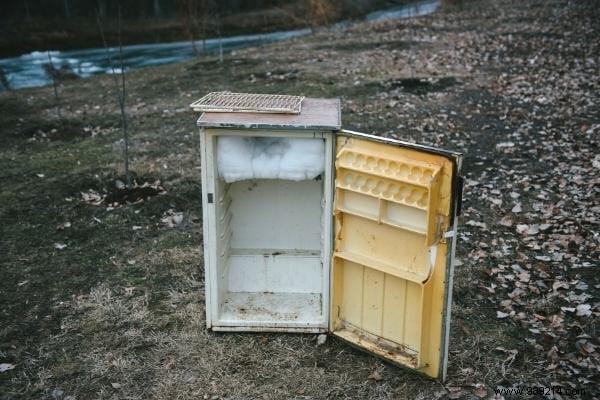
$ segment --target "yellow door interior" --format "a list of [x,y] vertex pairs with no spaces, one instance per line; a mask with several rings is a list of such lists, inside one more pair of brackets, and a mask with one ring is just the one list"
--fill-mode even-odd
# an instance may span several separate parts
[[452,219],[452,188],[454,163],[449,157],[351,136],[338,135],[336,147],[334,219],[335,229],[332,277],[332,289],[330,330],[336,336],[394,362],[420,371],[434,378],[441,378],[443,358],[447,265],[450,243],[444,236]]

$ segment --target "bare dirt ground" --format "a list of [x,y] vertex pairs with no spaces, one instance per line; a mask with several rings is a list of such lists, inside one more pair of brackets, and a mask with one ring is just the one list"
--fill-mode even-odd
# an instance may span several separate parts
[[[222,64],[212,58],[129,73],[127,107],[132,135],[131,164],[138,190],[127,198],[114,187],[123,174],[116,93],[108,76],[68,82],[59,87],[63,121],[58,121],[51,87],[0,93],[0,399],[232,399],[331,398],[382,399],[489,398],[600,398],[600,365],[598,324],[600,312],[599,238],[600,28],[600,11],[593,1],[483,1],[414,20],[359,25],[343,33],[322,32],[307,38],[231,53]],[[442,384],[388,364],[330,338],[318,347],[315,335],[271,334],[216,334],[205,331],[198,138],[188,103],[213,89],[342,98],[344,127],[464,151],[466,184],[455,280],[448,381]],[[555,387],[554,395],[543,396],[527,387]],[[495,394],[501,388],[524,388],[523,395]]]

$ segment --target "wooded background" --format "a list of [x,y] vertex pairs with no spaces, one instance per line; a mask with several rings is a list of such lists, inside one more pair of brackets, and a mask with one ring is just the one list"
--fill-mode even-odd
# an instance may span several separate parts
[[[102,46],[98,29],[97,17],[102,21],[108,42],[114,44],[120,41],[124,44],[154,43],[266,32],[307,27],[315,28],[345,18],[356,18],[370,11],[406,3],[406,0],[241,0],[27,0],[18,0],[13,2],[0,2],[0,57],[19,55],[33,51],[77,49]],[[117,20],[120,11],[123,23],[120,36]]]
[[[112,18],[117,16],[119,4],[121,6],[124,18],[162,18],[175,17],[190,8],[199,12],[203,11],[217,12],[224,15],[275,7],[280,7],[294,3],[302,3],[302,1],[268,0],[173,0],[128,0],[124,1],[110,0],[22,0],[13,2],[1,2],[0,7],[0,19],[27,19],[40,17],[63,18],[67,19],[77,17],[95,17],[98,11],[102,17]],[[319,1],[309,0],[303,2],[312,5],[329,3],[337,5],[344,9],[359,12],[367,10],[374,3],[382,4],[382,1],[370,0]],[[386,3],[395,3],[391,0]]]

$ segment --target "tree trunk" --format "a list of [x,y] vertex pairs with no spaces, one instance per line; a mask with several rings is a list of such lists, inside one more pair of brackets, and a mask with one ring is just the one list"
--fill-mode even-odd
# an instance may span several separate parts
[[158,18],[162,16],[162,11],[160,5],[160,1],[158,0],[153,0],[153,14],[155,18]]
[[107,5],[105,0],[98,0],[98,13],[101,19],[105,19],[106,17],[107,9]]
[[71,16],[71,9],[70,0],[63,0],[64,12],[66,18],[69,19]]
[[30,10],[29,8],[28,1],[26,0],[23,1],[24,5],[24,6],[26,17],[27,22],[30,22],[31,18]]
[[218,13],[216,17],[217,19],[217,31],[219,43],[219,59],[220,63],[223,63],[223,50],[221,32],[221,25],[220,16]]

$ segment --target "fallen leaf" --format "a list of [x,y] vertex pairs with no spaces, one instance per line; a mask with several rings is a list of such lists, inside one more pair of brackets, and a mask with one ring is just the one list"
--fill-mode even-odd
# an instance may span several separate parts
[[0,363],[0,373],[2,373],[11,370],[15,368],[15,366],[14,364],[6,363]]
[[553,284],[552,287],[554,291],[558,290],[559,289],[569,289],[569,285],[568,283],[564,281],[560,281],[556,280]]
[[161,222],[166,225],[170,228],[172,228],[180,224],[183,220],[183,213],[179,212],[173,212],[172,210],[168,210],[170,211],[167,211],[167,215],[161,219]]
[[560,360],[559,359],[559,352],[557,347],[556,346],[552,346],[552,348],[548,351],[547,356],[550,359],[554,361]]
[[518,354],[518,350],[514,349],[507,349],[503,347],[496,347],[495,350],[498,351],[509,354],[514,354],[514,355]]
[[82,200],[86,203],[94,205],[100,205],[103,201],[105,197],[101,195],[97,192],[91,189],[87,191],[89,192],[81,192]]
[[526,272],[521,272],[523,273],[518,274],[518,277],[520,281],[525,283],[529,282],[531,277],[530,273]]
[[550,316],[550,326],[553,328],[557,328],[561,326],[564,319],[558,315],[557,314]]
[[595,352],[597,347],[591,343],[585,340],[581,340],[583,341],[578,341],[579,346],[580,344],[580,349],[582,350],[584,355],[587,355]]
[[516,229],[519,234],[526,235],[535,235],[540,232],[539,231],[539,226],[537,225],[518,224],[516,228]]
[[500,311],[495,312],[497,313],[497,318],[502,319],[503,319],[509,316],[510,315],[509,313],[505,313]]
[[508,216],[504,216],[500,221],[500,225],[508,227],[511,227],[513,224],[513,220],[510,216],[506,215]]
[[479,227],[480,228],[484,230],[487,229],[487,225],[483,222],[473,221],[475,220],[470,220],[466,222],[466,225]]
[[173,369],[176,363],[175,358],[171,356],[168,356],[163,363],[163,368],[166,369]]
[[513,142],[501,142],[496,144],[496,148],[500,149],[503,148],[510,148],[515,146],[515,143]]
[[327,339],[327,335],[323,334],[321,334],[317,336],[317,346],[324,345]]
[[59,230],[63,230],[71,227],[71,223],[67,221],[66,222],[59,224],[56,229]]
[[576,315],[579,316],[587,316],[591,315],[592,311],[591,310],[591,306],[588,304],[581,304],[576,307]]
[[448,394],[448,398],[451,399],[458,399],[464,397],[464,393],[461,387],[446,387],[449,393]]
[[482,384],[477,384],[475,389],[473,390],[473,394],[478,397],[481,398],[485,398],[483,397],[487,396],[487,391],[484,385]]
[[376,381],[381,381],[383,378],[380,373],[376,370],[372,372],[367,378],[368,379]]

